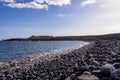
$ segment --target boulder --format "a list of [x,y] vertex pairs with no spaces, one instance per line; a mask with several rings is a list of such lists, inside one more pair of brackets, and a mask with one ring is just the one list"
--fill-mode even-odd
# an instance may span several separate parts
[[90,75],[92,74],[88,71],[85,71],[85,73],[84,71],[82,75]]
[[75,80],[76,78],[76,74],[71,74],[70,80]]
[[100,73],[103,75],[101,76],[108,77],[109,77],[110,73],[115,70],[115,67],[111,64],[107,64],[103,65],[100,71]]
[[87,66],[81,66],[80,69],[80,74],[81,74],[85,71],[89,71],[89,67]]
[[120,79],[120,69],[115,69],[117,70],[112,71],[110,75],[110,77],[114,80],[118,79],[119,77]]
[[98,77],[101,77],[100,72],[100,70],[94,70],[93,69],[92,74]]
[[99,80],[99,78],[93,75],[80,75],[82,76],[78,76],[78,80]]

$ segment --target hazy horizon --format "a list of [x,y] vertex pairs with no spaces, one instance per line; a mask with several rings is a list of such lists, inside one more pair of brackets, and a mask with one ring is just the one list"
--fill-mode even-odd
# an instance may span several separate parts
[[120,0],[0,0],[0,40],[4,39],[15,38],[22,38],[29,37],[33,35],[37,36],[41,35],[60,36],[72,36],[91,35],[99,35],[103,34],[120,33],[120,9],[119,11],[120,5]]

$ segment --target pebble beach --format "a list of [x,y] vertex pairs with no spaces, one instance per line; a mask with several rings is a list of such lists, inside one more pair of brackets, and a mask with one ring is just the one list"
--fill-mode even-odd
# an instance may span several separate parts
[[28,58],[21,59],[16,61],[16,60],[11,62],[5,63],[0,63],[0,80],[120,80],[120,40],[96,40],[98,41],[93,41],[89,44],[81,48],[75,49],[68,51],[62,52],[56,55],[54,53],[41,56],[28,57]]

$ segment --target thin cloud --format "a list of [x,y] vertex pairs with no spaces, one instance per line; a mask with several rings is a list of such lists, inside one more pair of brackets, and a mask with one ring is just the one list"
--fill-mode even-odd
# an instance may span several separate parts
[[66,17],[67,15],[60,13],[59,13],[55,16],[60,17]]
[[[92,15],[90,14],[89,16],[87,12],[86,15],[86,16],[90,18],[89,19],[85,19],[83,26],[85,26],[85,29],[83,31],[87,28],[88,31],[85,31],[90,33],[90,31],[95,33],[101,33],[116,32],[120,32],[120,21],[119,23],[120,19],[120,9],[119,11],[120,7],[120,0],[114,0],[116,1],[112,0],[97,0],[97,2],[95,2],[93,7],[92,8],[96,9],[94,12],[94,9]],[[97,29],[95,31],[91,30],[93,29]],[[87,6],[86,4],[85,6]],[[85,24],[86,23],[88,24]]]
[[81,5],[83,7],[87,6],[88,5],[96,3],[96,0],[86,0],[82,2]]

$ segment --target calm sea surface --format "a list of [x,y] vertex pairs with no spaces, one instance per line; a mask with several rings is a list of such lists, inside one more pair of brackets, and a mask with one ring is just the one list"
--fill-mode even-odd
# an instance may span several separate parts
[[10,61],[16,59],[18,59],[26,57],[33,55],[42,54],[44,53],[45,55],[45,52],[49,52],[57,50],[59,51],[59,50],[63,51],[62,50],[72,49],[78,47],[80,47],[86,44],[88,44],[87,42],[77,41],[0,41],[0,62],[5,62]]

